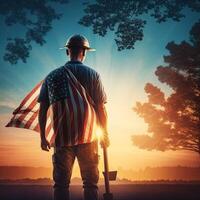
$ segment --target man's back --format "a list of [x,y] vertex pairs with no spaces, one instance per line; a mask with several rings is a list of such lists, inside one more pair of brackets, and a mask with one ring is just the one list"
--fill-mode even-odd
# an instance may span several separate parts
[[[51,105],[53,123],[55,138],[55,146],[69,146],[93,142],[96,138],[96,119],[95,106],[106,102],[106,96],[104,92],[103,87],[100,80],[99,74],[94,70],[84,65],[78,61],[68,61],[65,65],[58,68],[49,73],[45,79],[38,101],[42,102],[46,102]],[[74,80],[77,84],[73,84]]]
[[106,95],[103,88],[100,78],[99,74],[93,69],[85,65],[78,61],[70,61],[65,64],[65,65],[73,74],[81,84],[86,90],[87,91],[94,102],[95,104],[102,103],[106,103],[107,99],[106,100]]
[[94,51],[90,46],[88,40],[84,37],[80,35],[73,35],[67,42],[65,46],[67,55],[69,55],[71,61],[68,62],[63,66],[51,72],[46,78],[43,84],[38,100],[40,103],[39,120],[41,139],[41,148],[46,151],[49,151],[50,145],[45,136],[45,131],[47,111],[50,105],[52,110],[53,118],[55,122],[54,130],[57,134],[54,149],[54,153],[52,158],[53,164],[54,196],[54,200],[69,200],[69,185],[75,158],[77,158],[80,168],[81,176],[83,181],[84,195],[85,200],[93,199],[94,200],[98,200],[98,185],[97,185],[99,177],[98,164],[99,159],[97,141],[91,139],[95,120],[97,117],[98,121],[98,125],[103,129],[103,137],[101,137],[101,141],[104,146],[109,146],[109,141],[107,135],[107,117],[106,110],[104,106],[106,102],[106,96],[98,73],[94,70],[82,64],[85,58],[87,51]]

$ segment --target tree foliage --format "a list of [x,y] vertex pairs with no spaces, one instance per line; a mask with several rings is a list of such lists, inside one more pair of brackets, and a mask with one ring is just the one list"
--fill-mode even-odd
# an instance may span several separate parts
[[159,23],[167,21],[169,19],[176,21],[180,21],[184,17],[183,10],[186,7],[190,8],[193,11],[200,11],[200,0],[194,0],[192,1],[184,0],[135,0],[98,0],[93,3],[85,3],[85,15],[80,19],[79,23],[87,27],[92,27],[94,33],[104,37],[107,33],[107,31],[115,31],[116,36],[115,41],[117,45],[119,51],[126,49],[134,49],[135,42],[143,39],[143,29],[146,23],[147,22],[143,19],[145,15],[151,16]]
[[134,109],[140,117],[144,118],[144,120],[148,125],[148,135],[133,135],[133,143],[140,148],[150,150],[154,149],[163,151],[168,150],[188,150],[196,152],[200,154],[200,21],[194,25],[190,32],[190,42],[183,41],[179,44],[172,42],[168,43],[166,47],[169,51],[169,55],[164,56],[164,60],[167,65],[157,67],[155,73],[159,81],[168,85],[173,91],[169,97],[168,97],[157,87],[150,83],[147,83],[145,87],[145,91],[148,95],[148,102],[143,103],[137,102]]
[[31,42],[33,41],[42,46],[45,42],[44,36],[50,31],[52,27],[52,22],[57,19],[58,20],[62,15],[56,12],[56,11],[53,7],[55,3],[64,4],[68,2],[68,0],[20,0],[14,1],[10,0],[6,1],[5,0],[0,2],[0,15],[4,16],[4,21],[7,27],[15,25],[20,25],[23,27],[19,30],[25,32],[22,37],[11,38],[7,38],[8,42],[6,47],[6,51],[4,56],[4,60],[9,62],[12,64],[16,64],[20,59],[25,63],[28,57],[32,48]]

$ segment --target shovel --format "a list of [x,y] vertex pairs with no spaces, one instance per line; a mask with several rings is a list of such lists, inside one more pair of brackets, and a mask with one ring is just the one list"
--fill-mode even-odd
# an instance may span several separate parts
[[118,171],[111,171],[109,172],[108,160],[107,149],[106,147],[103,147],[104,164],[104,172],[103,172],[105,184],[105,193],[103,195],[103,199],[106,200],[113,200],[113,195],[110,191],[110,187],[109,180],[112,181],[112,180],[116,180],[117,172]]

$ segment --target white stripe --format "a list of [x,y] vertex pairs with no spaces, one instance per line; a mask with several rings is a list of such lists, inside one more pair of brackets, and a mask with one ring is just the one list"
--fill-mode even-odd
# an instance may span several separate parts
[[[39,125],[38,119],[38,115],[33,122],[31,124],[30,128],[28,128],[34,130],[35,129],[37,125]],[[46,131],[48,127],[51,122],[50,116],[49,118],[48,116],[46,123],[45,131]],[[36,124],[36,122],[37,122],[37,123]]]
[[31,124],[29,128],[29,129],[34,130],[35,126],[36,127],[38,123],[38,115],[37,115]]
[[31,111],[35,110],[33,111],[37,111],[39,108],[39,103],[36,103],[34,107],[33,108],[32,110],[31,108],[31,110],[25,117],[20,125],[20,128],[24,128],[25,125],[30,119],[34,113],[34,112]]
[[53,117],[53,107],[54,106],[50,105],[49,110],[50,113],[49,117],[51,124],[51,128],[48,135],[47,136],[47,140],[50,142],[51,139],[55,133],[54,130],[53,126],[54,126],[53,122],[54,124]]
[[53,137],[54,133],[53,127],[51,127],[50,131],[47,137],[47,139],[50,143],[51,138]]
[[12,127],[15,127],[24,128],[25,124],[26,126],[27,121],[21,120],[23,121],[19,121],[19,118],[23,115],[21,114],[15,114],[11,124]]
[[[45,137],[47,138],[49,134],[51,129],[52,129],[51,118],[49,116],[47,119],[45,130]],[[49,125],[50,127],[50,129],[48,133],[47,132]]]
[[46,125],[46,129],[47,129],[51,122],[51,118],[49,116],[47,119]]
[[23,110],[27,108],[32,102],[39,94],[41,86],[37,88],[37,89],[30,97],[22,107],[21,110]]
[[77,142],[78,138],[78,125],[77,110],[76,104],[72,91],[70,84],[69,86],[69,90],[72,104],[73,108],[74,118],[75,118],[74,122],[75,136],[75,144]]
[[[31,124],[29,128],[30,129],[34,130],[38,124],[39,123],[38,119],[38,115],[37,115]],[[46,127],[48,127],[48,125],[49,125],[51,121],[50,116],[49,118],[48,116],[47,121]]]

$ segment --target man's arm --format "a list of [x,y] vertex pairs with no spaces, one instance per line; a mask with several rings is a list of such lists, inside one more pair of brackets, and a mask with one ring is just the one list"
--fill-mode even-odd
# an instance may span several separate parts
[[103,146],[108,147],[110,145],[109,136],[108,138],[107,122],[107,113],[104,103],[100,103],[102,104],[98,104],[95,108],[97,114],[98,122],[98,123],[101,128],[103,132],[102,136],[101,137],[100,143],[103,148]]
[[50,145],[48,141],[47,141],[45,136],[45,132],[47,117],[47,111],[49,107],[49,104],[42,102],[40,102],[39,115],[38,117],[39,121],[40,132],[41,142],[41,146],[42,150],[49,151],[50,147]]

